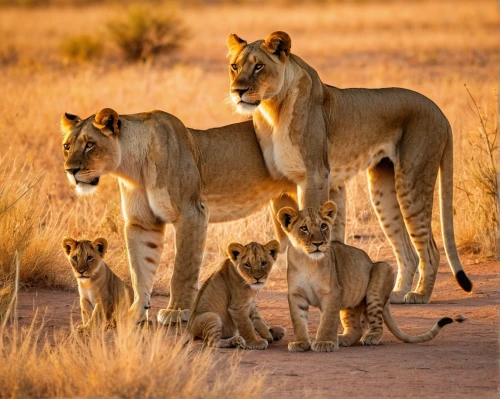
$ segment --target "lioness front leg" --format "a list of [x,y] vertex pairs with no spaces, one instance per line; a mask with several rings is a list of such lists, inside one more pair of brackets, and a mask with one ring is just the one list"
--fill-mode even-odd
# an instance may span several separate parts
[[245,349],[256,349],[263,350],[267,348],[268,344],[268,340],[263,338],[258,337],[255,333],[254,326],[248,314],[248,310],[246,306],[242,308],[230,308],[229,312],[235,323],[238,330],[239,335],[244,339],[245,343]]
[[177,222],[174,223],[175,231],[175,257],[173,274],[170,284],[170,301],[167,309],[160,310],[157,317],[158,322],[166,325],[183,321],[188,321],[191,309],[195,299],[198,288],[199,273],[203,257],[204,248],[205,248],[208,219],[208,210],[200,203],[194,204],[182,211]]
[[330,294],[326,297],[324,297],[320,304],[321,315],[320,322],[315,340],[312,342],[311,349],[316,352],[330,352],[339,350],[338,337],[338,328],[340,316],[339,314],[340,310],[340,297],[334,294]]
[[331,233],[331,241],[338,241],[344,243],[345,241],[346,215],[346,191],[345,184],[335,188],[330,189],[329,194],[329,199],[336,203],[337,209],[337,213]]
[[306,298],[297,292],[288,293],[289,308],[296,341],[290,342],[288,345],[288,350],[292,352],[300,352],[307,351],[312,347],[308,333],[308,317],[309,303]]

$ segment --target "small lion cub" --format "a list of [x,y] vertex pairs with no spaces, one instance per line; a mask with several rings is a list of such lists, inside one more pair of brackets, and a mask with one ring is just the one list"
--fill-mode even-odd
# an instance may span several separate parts
[[86,240],[78,241],[71,238],[64,238],[62,243],[65,253],[69,260],[78,283],[82,320],[83,324],[78,328],[78,332],[85,332],[95,325],[101,325],[103,321],[106,322],[107,327],[114,327],[117,317],[125,317],[133,301],[133,289],[117,277],[107,265],[103,258],[107,250],[108,244],[106,239],[98,238],[93,241]]
[[202,338],[209,346],[221,348],[238,347],[245,349],[266,349],[269,343],[282,339],[286,332],[285,328],[277,326],[269,327],[258,310],[255,299],[256,295],[260,289],[264,287],[279,251],[279,243],[275,239],[264,245],[252,242],[245,246],[235,243],[229,245],[227,251],[229,258],[224,261],[216,272],[211,275],[198,292],[193,309],[187,326],[188,336]]

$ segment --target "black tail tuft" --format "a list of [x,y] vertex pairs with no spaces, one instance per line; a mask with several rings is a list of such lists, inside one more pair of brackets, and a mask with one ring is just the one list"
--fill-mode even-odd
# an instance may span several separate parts
[[456,279],[461,288],[467,292],[471,292],[473,287],[473,285],[463,270],[460,270],[455,276]]
[[440,319],[437,324],[439,325],[438,326],[442,328],[443,327],[448,324],[453,323],[453,319],[449,318],[450,317],[447,317]]

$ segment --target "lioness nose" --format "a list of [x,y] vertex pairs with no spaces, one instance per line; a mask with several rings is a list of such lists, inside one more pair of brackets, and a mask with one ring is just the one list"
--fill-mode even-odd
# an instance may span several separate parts
[[69,174],[72,174],[73,176],[77,174],[80,169],[81,168],[69,168],[67,170],[66,168],[66,172]]
[[233,91],[237,93],[240,97],[241,98],[245,92],[246,92],[250,89],[247,88],[243,88],[245,89],[233,89]]
[[322,240],[321,242],[313,242],[312,244],[319,248],[319,246],[323,245],[323,244]]

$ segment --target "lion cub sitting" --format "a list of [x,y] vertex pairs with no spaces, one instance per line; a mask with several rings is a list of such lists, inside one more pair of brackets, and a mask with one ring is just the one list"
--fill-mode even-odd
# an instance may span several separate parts
[[71,238],[64,238],[62,243],[65,253],[69,260],[78,283],[82,320],[83,324],[78,328],[78,332],[83,332],[94,326],[106,323],[107,327],[114,327],[117,317],[125,317],[134,299],[132,288],[126,284],[116,276],[103,260],[108,244],[106,239],[98,238],[92,242],[87,240],[77,241]]
[[[336,215],[336,204],[328,200],[319,210],[310,208],[299,211],[292,208],[282,208],[278,213],[278,219],[289,238],[292,245],[288,248],[287,267],[288,299],[296,341],[289,343],[288,349],[293,352],[312,350],[318,352],[328,352],[338,350],[339,346],[349,346],[360,340],[364,345],[377,345],[383,338],[383,321],[396,338],[408,343],[425,342],[435,337],[443,326],[452,322],[451,318],[443,318],[427,333],[417,336],[411,336],[402,332],[395,323],[390,312],[389,300],[394,284],[394,273],[390,265],[384,262],[373,263],[364,251],[338,242],[330,242],[331,231]],[[320,323],[315,341],[310,342],[307,323],[309,305],[319,307],[321,311]],[[343,335],[338,336],[339,311],[344,329]],[[364,334],[361,319],[362,314],[366,318],[367,328]]]
[[210,346],[220,348],[237,347],[244,349],[266,349],[269,343],[282,339],[287,331],[282,327],[269,327],[257,309],[255,298],[259,290],[264,287],[279,251],[279,243],[275,239],[264,245],[252,242],[245,246],[235,243],[229,245],[227,251],[229,258],[224,261],[216,272],[210,276],[198,292],[195,302],[187,327],[189,337],[200,337]]

